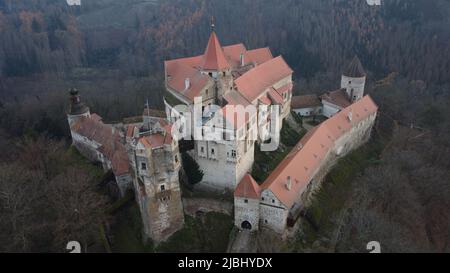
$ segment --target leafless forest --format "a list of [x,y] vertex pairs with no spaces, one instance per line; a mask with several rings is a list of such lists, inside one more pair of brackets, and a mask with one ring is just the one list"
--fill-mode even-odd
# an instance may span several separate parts
[[223,45],[242,42],[249,48],[269,46],[275,55],[282,55],[295,72],[296,94],[317,93],[338,88],[341,73],[351,58],[357,53],[368,73],[368,90],[380,107],[380,111],[398,124],[389,145],[379,156],[379,162],[368,167],[355,178],[347,206],[351,208],[350,216],[339,227],[341,235],[334,252],[365,251],[362,242],[379,239],[388,252],[448,252],[450,235],[450,73],[450,2],[446,0],[385,0],[381,7],[371,7],[361,0],[166,0],[96,0],[82,1],[82,5],[70,7],[62,0],[0,0],[0,216],[0,251],[63,251],[63,243],[75,233],[87,242],[95,235],[100,224],[110,220],[103,212],[110,201],[90,183],[97,175],[86,167],[81,168],[68,157],[69,131],[65,115],[69,88],[76,87],[93,111],[99,113],[107,122],[141,114],[147,98],[153,108],[162,108],[163,64],[164,59],[199,54],[204,50],[210,30],[210,18],[214,16],[217,32]]

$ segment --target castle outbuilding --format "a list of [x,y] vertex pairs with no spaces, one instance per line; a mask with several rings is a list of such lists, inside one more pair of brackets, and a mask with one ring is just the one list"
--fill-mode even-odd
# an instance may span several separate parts
[[320,96],[316,95],[311,95],[293,96],[291,107],[293,111],[302,116],[306,117],[318,115],[322,115],[328,118],[362,98],[364,94],[366,78],[366,74],[362,65],[358,57],[356,55],[342,74],[341,79],[341,88],[333,91],[326,92]]
[[105,171],[112,171],[120,194],[123,198],[127,190],[134,189],[135,197],[140,209],[143,226],[143,240],[150,238],[156,243],[166,240],[175,232],[183,227],[184,217],[179,180],[179,172],[181,165],[177,139],[173,138],[171,134],[171,126],[159,112],[146,109],[143,114],[142,121],[125,126],[124,124],[105,124],[100,116],[96,114],[91,114],[89,109],[81,100],[77,90],[71,90],[70,107],[67,115],[72,137],[73,145],[81,154],[92,161],[101,163]]
[[378,108],[371,98],[367,95],[339,112],[312,129],[302,138],[292,150],[271,173],[259,187],[250,175],[246,175],[240,182],[235,192],[235,225],[242,229],[257,230],[263,227],[279,233],[286,231],[287,227],[294,224],[302,210],[309,204],[313,192],[318,189],[323,178],[333,166],[337,160],[368,141],[376,118]]

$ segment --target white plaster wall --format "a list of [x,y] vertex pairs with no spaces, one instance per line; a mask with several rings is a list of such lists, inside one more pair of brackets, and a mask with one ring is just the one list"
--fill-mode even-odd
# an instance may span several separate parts
[[340,108],[329,103],[325,101],[323,101],[323,115],[329,118],[341,110]]
[[366,77],[356,78],[348,77],[343,75],[341,79],[341,88],[345,88],[348,95],[350,98],[352,88],[353,90],[353,98],[350,99],[353,101],[358,100],[362,98],[364,93],[365,83]]
[[[208,141],[199,141],[195,144],[196,156],[196,160],[201,169],[204,173],[203,179],[201,183],[205,183],[218,189],[229,189],[234,190],[236,183],[236,167],[235,163],[227,161],[227,149],[226,145],[222,144],[215,143]],[[205,151],[207,151],[206,157],[204,157],[205,153],[201,154],[204,156],[199,156],[201,146],[205,147]],[[213,157],[209,154],[211,146],[214,146],[216,156]]]
[[260,204],[260,226],[268,228],[278,233],[282,233],[286,227],[286,223],[288,214],[288,210],[275,196],[270,190],[264,190],[261,195]]
[[[247,221],[251,224],[252,228],[251,230],[258,230],[259,226],[259,199],[251,199],[247,198],[235,197],[234,200],[235,223],[236,227],[241,228],[242,222]],[[247,203],[244,201],[247,200]]]
[[322,107],[318,106],[320,107],[313,107],[301,108],[293,109],[294,112],[301,115],[302,116],[307,116],[305,117],[311,116],[315,114],[321,114]]

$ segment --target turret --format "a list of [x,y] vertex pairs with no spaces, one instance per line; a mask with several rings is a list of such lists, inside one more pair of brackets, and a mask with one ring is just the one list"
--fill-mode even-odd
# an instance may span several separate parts
[[73,88],[71,89],[70,90],[70,104],[67,115],[68,119],[69,125],[70,126],[82,117],[90,117],[90,111],[88,107],[83,103],[81,102],[79,94],[77,89]]
[[360,61],[358,57],[355,56],[343,74],[341,80],[341,88],[345,89],[349,99],[352,103],[362,98],[364,94],[365,82],[366,78],[366,74]]

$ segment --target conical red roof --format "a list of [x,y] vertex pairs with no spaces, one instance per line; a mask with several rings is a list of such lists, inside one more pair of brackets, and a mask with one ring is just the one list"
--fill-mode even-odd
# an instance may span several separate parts
[[226,58],[217,36],[213,30],[209,39],[209,41],[206,50],[203,57],[203,64],[202,68],[205,70],[221,70],[229,68],[230,66]]
[[247,173],[242,179],[236,188],[234,194],[235,197],[241,197],[246,198],[259,199],[261,191],[260,187],[256,182],[251,175]]

